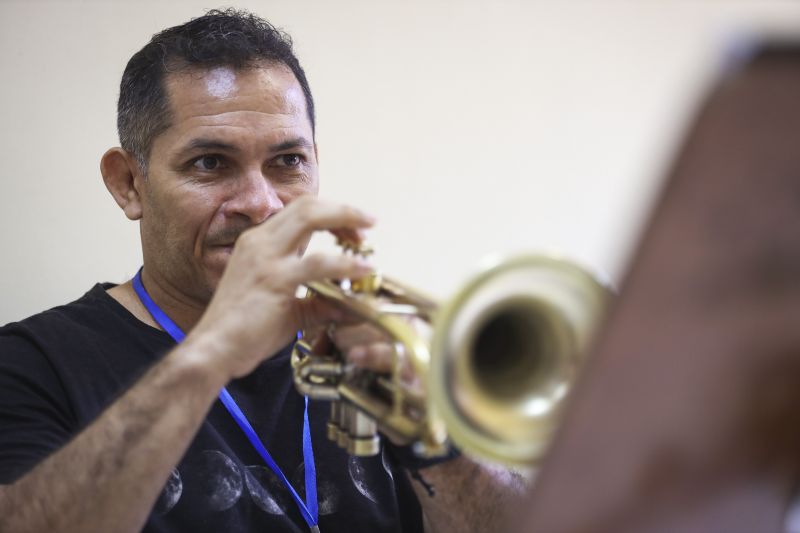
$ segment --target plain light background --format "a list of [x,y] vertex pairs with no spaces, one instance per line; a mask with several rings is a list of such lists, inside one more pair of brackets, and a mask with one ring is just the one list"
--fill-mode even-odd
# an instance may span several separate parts
[[[800,5],[794,1],[533,1],[527,0],[265,1],[236,3],[263,16],[292,34],[317,102],[322,196],[360,206],[379,217],[370,241],[379,250],[374,260],[385,272],[442,298],[454,291],[487,255],[543,250],[565,253],[618,280],[683,130],[701,95],[724,65],[725,53],[755,35],[796,33],[800,30]],[[97,281],[125,281],[141,262],[137,225],[125,218],[103,186],[98,167],[100,155],[116,143],[115,110],[119,80],[127,59],[156,32],[218,6],[208,0],[176,2],[156,1],[0,0],[0,144],[3,164],[0,171],[0,325],[79,297]],[[328,250],[331,240],[322,237],[313,245]]]

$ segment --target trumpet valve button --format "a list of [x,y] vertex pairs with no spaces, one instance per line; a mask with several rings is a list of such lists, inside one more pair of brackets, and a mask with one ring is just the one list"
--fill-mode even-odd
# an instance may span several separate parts
[[351,290],[356,293],[369,294],[373,294],[377,293],[381,286],[382,278],[379,273],[375,272],[366,276],[351,281]]
[[341,429],[338,426],[338,425],[332,422],[328,422],[326,429],[327,429],[327,435],[328,439],[334,442],[338,442]]
[[380,451],[380,438],[376,435],[365,438],[350,438],[347,448],[347,454],[362,457],[377,455]]

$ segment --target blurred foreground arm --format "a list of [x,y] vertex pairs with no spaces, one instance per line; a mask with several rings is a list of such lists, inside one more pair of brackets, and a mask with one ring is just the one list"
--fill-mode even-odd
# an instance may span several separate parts
[[800,471],[800,96],[800,48],[767,48],[718,87],[701,111],[677,161],[621,291],[621,295],[594,350],[530,500],[526,532],[657,531],[779,531]]

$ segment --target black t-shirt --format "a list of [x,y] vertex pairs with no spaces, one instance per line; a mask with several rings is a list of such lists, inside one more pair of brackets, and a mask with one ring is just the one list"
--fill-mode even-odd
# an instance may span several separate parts
[[[0,328],[0,485],[13,482],[80,431],[176,344],[168,335],[139,321],[105,292],[109,285],[97,285],[79,300]],[[287,489],[265,464],[219,400],[215,402],[182,460],[173,470],[143,532],[228,532],[303,531],[309,530]],[[320,531],[421,531],[421,509],[405,475],[386,453],[367,458],[350,457],[324,435],[330,405],[324,402],[309,401],[309,415],[317,475]],[[288,348],[261,364],[251,375],[230,383],[228,388],[275,460],[301,496],[305,499],[302,445],[303,398],[293,388]]]

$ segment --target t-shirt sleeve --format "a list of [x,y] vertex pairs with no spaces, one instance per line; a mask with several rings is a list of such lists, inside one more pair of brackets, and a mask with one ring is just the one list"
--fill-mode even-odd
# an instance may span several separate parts
[[25,474],[44,458],[67,442],[74,431],[74,416],[70,410],[68,398],[61,381],[42,350],[31,340],[20,334],[0,332],[0,484],[9,484]]

